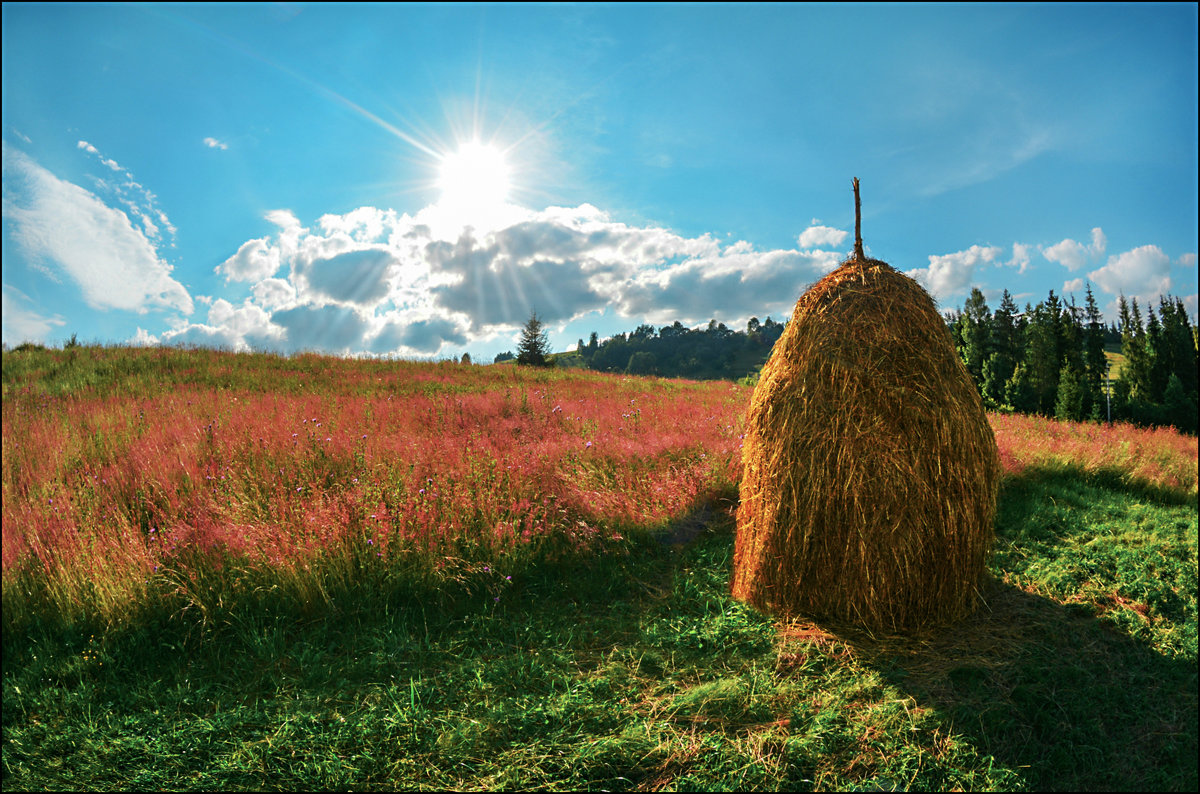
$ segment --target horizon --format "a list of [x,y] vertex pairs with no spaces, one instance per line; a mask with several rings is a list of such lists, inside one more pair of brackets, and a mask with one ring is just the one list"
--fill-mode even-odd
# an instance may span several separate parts
[[1007,288],[1020,308],[1055,293],[1081,304],[1089,284],[1109,325],[1120,293],[1144,305],[1167,293],[1183,300],[1193,324],[1197,316],[1197,8],[1194,4],[937,6],[610,6],[56,5],[5,3],[3,13],[3,343],[178,344],[234,349],[479,361],[513,349],[532,311],[545,321],[553,350],[564,352],[595,331],[602,340],[643,324],[701,326],[712,320],[741,331],[750,317],[785,319],[804,290],[850,254],[854,236],[853,176],[861,179],[866,252],[919,280],[944,312],[960,308],[975,287],[994,309]]

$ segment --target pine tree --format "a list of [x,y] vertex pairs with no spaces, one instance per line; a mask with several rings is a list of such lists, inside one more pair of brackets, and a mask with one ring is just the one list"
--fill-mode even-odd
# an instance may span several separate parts
[[548,334],[544,329],[544,325],[538,318],[535,312],[531,312],[530,318],[524,326],[518,348],[517,363],[523,365],[546,367],[552,365],[546,358],[550,351]]

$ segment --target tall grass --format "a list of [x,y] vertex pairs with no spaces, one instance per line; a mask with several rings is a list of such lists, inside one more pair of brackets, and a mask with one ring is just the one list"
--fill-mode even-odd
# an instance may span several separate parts
[[[361,579],[363,564],[385,577],[392,566],[438,572],[452,558],[469,567],[548,543],[604,544],[632,525],[659,525],[737,477],[739,412],[746,390],[727,384],[700,384],[452,364],[425,364],[127,349],[75,348],[70,351],[6,354],[3,416],[4,626],[14,630],[37,616],[109,627],[125,621],[164,588],[203,611],[221,594],[196,591],[199,568],[266,571],[299,604],[323,604],[329,580]],[[155,361],[164,367],[163,379],[152,377]],[[175,371],[186,381],[169,389]]]

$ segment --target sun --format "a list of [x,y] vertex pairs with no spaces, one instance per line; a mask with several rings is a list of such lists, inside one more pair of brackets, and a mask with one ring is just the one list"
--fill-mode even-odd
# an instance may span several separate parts
[[486,212],[504,204],[508,199],[510,188],[510,169],[502,151],[495,146],[474,141],[469,141],[460,145],[457,150],[446,155],[441,160],[437,184],[441,194],[440,204],[461,212],[482,211]]

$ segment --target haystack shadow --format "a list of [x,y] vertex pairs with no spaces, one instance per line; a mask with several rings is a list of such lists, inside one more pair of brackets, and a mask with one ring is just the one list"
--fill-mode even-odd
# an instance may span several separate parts
[[[980,750],[1010,769],[1019,770],[1030,789],[1143,790],[1184,789],[1197,789],[1197,667],[1193,660],[1169,657],[1098,616],[1091,604],[1057,602],[991,576],[982,586],[982,605],[967,618],[934,632],[912,637],[878,636],[844,626],[820,625],[818,631],[847,644],[856,656],[923,707],[939,712]],[[1005,484],[1027,498],[1010,500],[1006,526],[1020,526],[1030,492],[1080,477],[1080,472],[1031,469]],[[1086,477],[1092,484],[1163,504],[1181,504],[1181,493],[1120,477],[1119,473],[1093,472]],[[793,632],[796,642],[812,642],[813,628]],[[1116,602],[1113,609],[1131,609],[1132,605]]]

